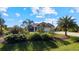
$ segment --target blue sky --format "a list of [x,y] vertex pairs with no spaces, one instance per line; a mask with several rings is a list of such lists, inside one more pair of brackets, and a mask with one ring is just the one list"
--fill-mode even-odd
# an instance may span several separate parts
[[73,17],[71,18],[75,18],[75,20],[79,26],[79,8],[78,7],[72,8],[74,7],[0,7],[0,11],[1,15],[4,19],[6,22],[5,24],[9,26],[10,27],[16,25],[21,25],[22,22],[27,19],[33,20],[35,23],[45,22],[49,23],[53,23],[56,27],[58,19],[60,17],[62,17],[68,15]]

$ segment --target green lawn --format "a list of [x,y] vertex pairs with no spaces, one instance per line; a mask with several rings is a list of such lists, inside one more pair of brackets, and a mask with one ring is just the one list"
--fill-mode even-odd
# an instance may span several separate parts
[[52,51],[79,51],[79,43],[73,43],[66,46],[67,45],[65,45],[55,49],[49,49]]
[[[50,49],[50,51],[79,51],[79,42],[74,42],[77,40],[79,40],[79,37],[70,36],[70,38],[66,40],[66,41],[70,43],[71,44],[65,45],[60,46],[59,44],[59,47],[55,49]],[[62,34],[60,35],[61,34],[57,34],[54,36],[59,38],[63,36]]]

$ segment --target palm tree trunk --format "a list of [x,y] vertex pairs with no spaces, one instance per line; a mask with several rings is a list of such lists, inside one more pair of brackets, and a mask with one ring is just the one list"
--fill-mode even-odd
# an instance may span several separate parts
[[67,31],[65,31],[65,36],[67,36]]
[[69,36],[67,34],[67,28],[65,28],[65,36]]

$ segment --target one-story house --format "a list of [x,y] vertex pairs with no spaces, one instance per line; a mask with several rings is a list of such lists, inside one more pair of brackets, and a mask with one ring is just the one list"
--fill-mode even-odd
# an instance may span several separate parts
[[54,30],[54,26],[52,24],[43,22],[38,24],[37,23],[33,24],[31,28],[29,29],[32,29],[33,32],[40,30],[42,30],[46,32],[48,32],[52,30]]

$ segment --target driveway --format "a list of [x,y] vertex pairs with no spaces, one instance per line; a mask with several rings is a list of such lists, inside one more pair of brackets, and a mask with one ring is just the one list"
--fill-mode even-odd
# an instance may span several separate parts
[[[79,37],[79,33],[77,32],[66,32],[69,34],[67,35]],[[64,34],[66,33],[59,31],[61,32],[56,32],[54,33],[60,34]]]
[[1,37],[0,38],[0,43],[2,43],[6,41]]

